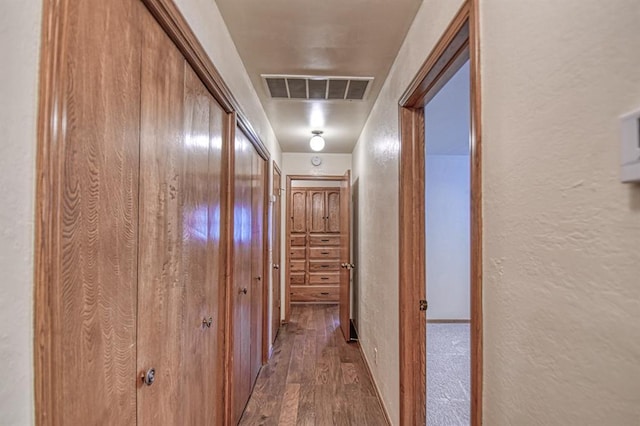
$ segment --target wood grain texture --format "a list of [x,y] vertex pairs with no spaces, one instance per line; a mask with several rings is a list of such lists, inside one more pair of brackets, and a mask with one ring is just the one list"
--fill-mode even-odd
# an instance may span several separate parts
[[356,343],[348,344],[344,340],[339,329],[338,309],[337,305],[293,305],[289,323],[283,326],[276,341],[272,358],[263,368],[239,425],[280,425],[285,424],[325,426],[330,425],[376,426],[388,424],[375,391],[372,380]]
[[326,209],[326,232],[331,233],[341,233],[341,208],[340,199],[341,199],[339,190],[327,190],[325,200],[326,206],[325,211]]
[[[138,290],[138,371],[140,375],[151,368],[156,369],[156,381],[152,387],[138,383],[138,420],[143,424],[174,423],[189,417],[189,406],[181,401],[187,391],[186,382],[180,378],[189,374],[182,365],[192,360],[188,357],[189,331],[191,325],[187,289],[192,272],[190,268],[191,256],[197,256],[187,224],[187,212],[195,208],[187,173],[189,157],[185,141],[185,65],[183,57],[149,14],[143,15],[142,81],[141,155],[140,170],[142,184],[140,190],[140,232]],[[204,162],[194,166],[207,168],[206,156]]]
[[425,297],[425,275],[424,241],[418,241],[424,234],[424,120],[422,107],[466,60],[470,58],[471,118],[471,270],[470,294],[471,298],[471,424],[477,426],[482,424],[482,238],[481,110],[478,11],[478,0],[467,0],[463,5],[427,59],[400,101],[401,143],[400,176],[400,357],[400,409],[401,425],[424,424],[426,417],[424,410],[426,398],[424,381],[426,337],[422,312],[417,311],[417,301]]
[[479,0],[469,0],[471,5],[469,18],[470,32],[470,66],[471,118],[470,152],[471,158],[471,269],[471,325],[471,426],[481,426],[483,417],[483,216],[482,201],[483,197],[482,174],[482,120],[481,69]]
[[305,190],[293,190],[291,196],[291,232],[300,233],[306,233],[307,229],[307,194]]
[[281,323],[281,309],[282,305],[281,294],[281,234],[281,198],[282,174],[275,161],[273,162],[272,195],[276,198],[273,207],[273,233],[272,260],[273,258],[272,284],[272,322],[271,326],[272,332],[272,343],[275,342]]
[[137,215],[140,72],[139,46],[140,34],[136,24],[142,9],[138,3],[119,0],[111,2],[45,2],[44,8],[39,120],[35,310],[36,422],[40,425],[117,423],[125,425],[135,424],[135,352],[130,350],[136,339],[135,303],[137,266]]
[[[351,245],[350,241],[351,233],[350,229],[351,219],[351,172],[347,171],[340,183],[341,185],[339,195],[339,224],[341,242],[340,247],[340,262],[346,264],[351,264]],[[351,303],[350,299],[351,295],[350,287],[351,277],[351,268],[341,268],[340,273],[339,310],[340,327],[344,337],[348,342],[350,339],[350,309]]]
[[175,44],[210,92],[226,112],[235,114],[237,124],[247,136],[261,157],[269,161],[270,154],[244,113],[241,106],[222,78],[220,74],[173,0],[141,0],[153,15],[165,32]]
[[[308,218],[308,226],[309,232],[318,233],[322,233],[326,232],[326,191],[322,190],[307,190],[308,206],[307,216]],[[295,195],[296,191],[294,191],[294,197]]]

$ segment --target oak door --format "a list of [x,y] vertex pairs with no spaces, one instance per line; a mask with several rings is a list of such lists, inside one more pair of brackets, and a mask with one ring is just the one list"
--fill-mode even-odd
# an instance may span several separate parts
[[138,337],[137,341],[138,371],[143,375],[153,369],[155,373],[153,383],[138,385],[138,423],[160,425],[187,424],[214,424],[222,415],[222,382],[223,298],[219,212],[224,210],[221,205],[222,146],[217,142],[222,138],[225,114],[174,45],[150,14],[146,12],[143,21],[140,189],[140,217],[138,296]]
[[233,348],[231,361],[232,365],[231,390],[231,424],[237,424],[241,416],[251,391],[251,334],[252,316],[251,307],[253,267],[252,250],[252,209],[253,205],[252,190],[253,160],[252,155],[253,147],[240,128],[236,128],[235,143],[234,202],[234,239],[233,255],[234,261],[233,284],[231,291],[232,305],[232,334]]
[[262,365],[263,340],[264,298],[266,294],[264,287],[266,281],[263,277],[264,271],[264,249],[265,245],[264,234],[264,224],[265,180],[265,162],[251,146],[252,173],[251,177],[252,183],[251,236],[251,284],[252,288],[251,295],[251,349],[250,372],[250,382],[254,383]]
[[48,125],[59,131],[48,145],[52,150],[44,155],[58,159],[48,174],[58,181],[53,194],[44,194],[50,202],[51,222],[44,218],[43,230],[54,248],[46,259],[51,266],[39,266],[40,270],[51,270],[41,297],[50,309],[51,321],[45,324],[47,344],[35,351],[44,352],[55,368],[39,371],[37,390],[45,401],[37,410],[38,424],[75,425],[115,424],[126,426],[136,424],[136,303],[137,283],[139,127],[140,123],[140,14],[145,10],[141,2],[88,0],[55,5],[64,13],[65,30],[62,35],[54,34],[60,44],[56,76],[61,91],[55,100],[58,113]]
[[281,322],[281,275],[280,271],[281,265],[281,197],[281,173],[274,161],[273,166],[273,182],[272,193],[275,198],[273,209],[273,249],[272,296],[272,342],[275,341]]
[[342,231],[340,235],[340,260],[342,268],[340,270],[339,305],[339,311],[340,327],[346,340],[350,341],[350,286],[352,263],[351,265],[350,240],[351,204],[351,197],[350,193],[351,187],[351,173],[347,170],[341,183],[340,192],[340,227]]

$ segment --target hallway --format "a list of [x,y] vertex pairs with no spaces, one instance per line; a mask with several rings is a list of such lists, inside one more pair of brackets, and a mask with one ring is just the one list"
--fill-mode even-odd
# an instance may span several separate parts
[[290,324],[282,326],[274,346],[274,353],[268,364],[263,367],[239,425],[315,425],[319,426],[342,425],[361,425],[374,426],[387,424],[368,372],[356,343],[347,345],[339,329],[338,305],[293,305]]

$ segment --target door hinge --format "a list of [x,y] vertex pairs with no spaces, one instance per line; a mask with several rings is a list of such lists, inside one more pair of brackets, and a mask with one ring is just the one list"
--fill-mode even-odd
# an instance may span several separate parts
[[419,307],[420,311],[426,311],[428,308],[428,304],[427,300],[420,300],[419,303]]

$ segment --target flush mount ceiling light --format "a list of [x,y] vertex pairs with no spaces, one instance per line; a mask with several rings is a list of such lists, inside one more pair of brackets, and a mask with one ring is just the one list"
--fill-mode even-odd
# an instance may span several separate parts
[[325,139],[321,136],[324,132],[317,130],[312,131],[312,132],[314,136],[310,139],[310,146],[312,150],[316,151],[320,151],[324,148],[325,144]]

